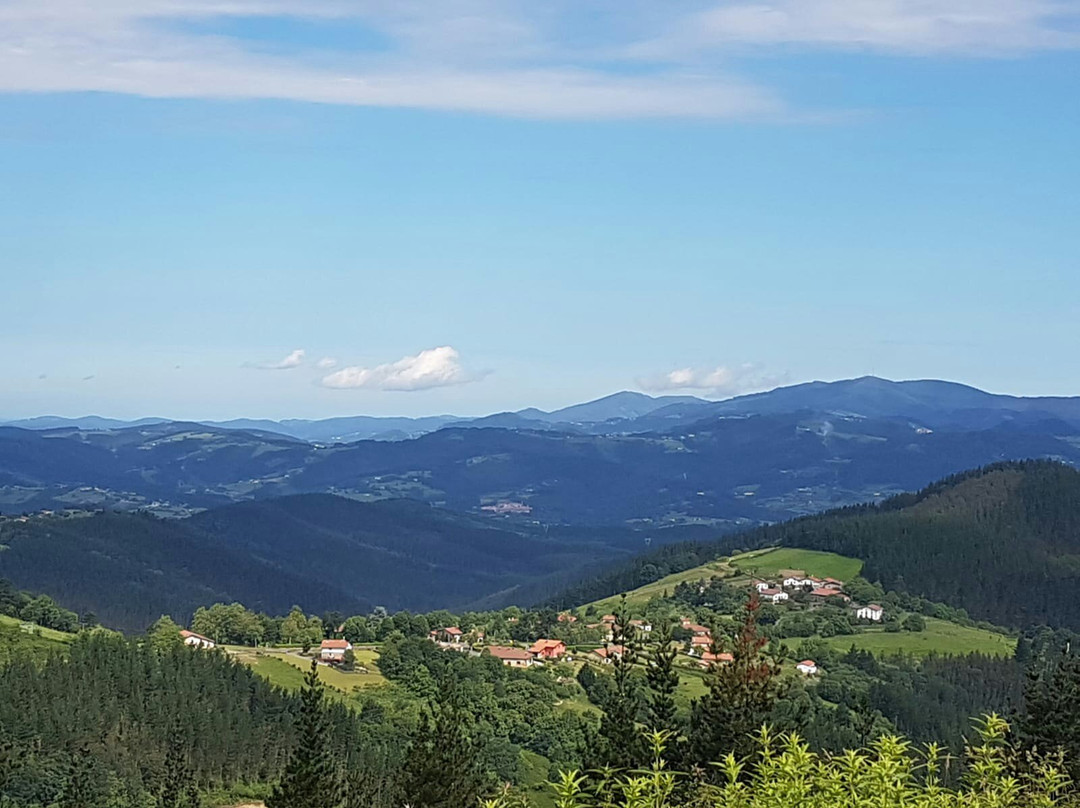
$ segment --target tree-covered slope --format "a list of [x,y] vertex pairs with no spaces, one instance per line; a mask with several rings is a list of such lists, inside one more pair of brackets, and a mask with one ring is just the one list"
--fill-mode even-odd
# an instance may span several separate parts
[[671,545],[618,566],[551,599],[554,605],[566,607],[610,596],[709,561],[734,547],[750,548],[783,545],[831,552],[864,560],[862,575],[891,589],[905,591],[968,610],[972,617],[1019,628],[1040,623],[1080,630],[1080,471],[1051,461],[1022,461],[998,464],[946,478],[918,492],[896,496],[881,503],[842,508],[729,536],[716,542]]

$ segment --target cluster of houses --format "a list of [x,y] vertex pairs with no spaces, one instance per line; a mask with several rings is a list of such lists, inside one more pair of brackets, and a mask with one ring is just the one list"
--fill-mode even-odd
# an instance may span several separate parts
[[[791,596],[797,592],[807,592],[809,602],[814,605],[836,602],[844,604],[851,604],[852,598],[844,592],[844,582],[830,577],[821,578],[808,575],[802,570],[780,570],[777,577],[779,583],[761,580],[754,581],[753,585],[762,601],[774,604],[780,604],[789,600]],[[880,605],[874,604],[863,605],[853,604],[855,618],[880,623],[884,617],[884,610]]]

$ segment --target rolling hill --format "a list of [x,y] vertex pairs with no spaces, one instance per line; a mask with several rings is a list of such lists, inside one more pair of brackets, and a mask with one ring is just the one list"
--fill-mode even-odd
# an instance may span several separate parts
[[[645,546],[642,534],[636,530],[569,528],[549,531],[529,526],[506,527],[500,522],[444,511],[408,499],[364,503],[331,495],[313,494],[234,504],[208,510],[186,519],[161,519],[146,514],[108,512],[74,517],[48,516],[0,521],[0,577],[12,580],[17,586],[48,594],[79,612],[94,611],[107,626],[139,631],[163,613],[185,620],[198,605],[235,601],[276,615],[298,603],[309,611],[337,610],[363,614],[380,605],[393,610],[461,609],[482,601],[485,605],[528,604],[550,594],[594,568],[633,554]],[[653,532],[656,545],[694,535],[695,528]]]
[[948,478],[913,494],[899,495],[880,503],[844,508],[747,531],[714,545],[704,542],[668,546],[654,553],[640,556],[600,577],[584,582],[550,601],[560,609],[603,598],[711,563],[733,544],[746,548],[782,546],[828,552],[863,561],[861,576],[894,590],[904,591],[967,610],[975,618],[1018,629],[1040,624],[1080,630],[1080,600],[1074,595],[1080,584],[1080,471],[1049,461],[1004,462]]

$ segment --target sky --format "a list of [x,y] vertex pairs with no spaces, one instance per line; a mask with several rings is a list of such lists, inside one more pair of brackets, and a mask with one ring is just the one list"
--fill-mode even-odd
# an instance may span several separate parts
[[1002,393],[1080,395],[1080,0],[551,0],[96,0],[0,0],[0,419],[40,415],[197,418],[476,414],[533,406],[552,409],[624,389],[721,397],[808,380],[862,376],[952,379]]

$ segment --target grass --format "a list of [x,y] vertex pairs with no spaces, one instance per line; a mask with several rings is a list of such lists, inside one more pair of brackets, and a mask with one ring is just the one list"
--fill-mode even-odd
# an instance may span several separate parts
[[849,581],[859,575],[863,565],[861,560],[829,553],[791,548],[776,548],[768,550],[749,553],[734,557],[728,563],[745,574],[761,577],[775,576],[778,571],[788,569],[805,571],[809,575],[820,577],[831,577],[843,581]]
[[[659,580],[630,591],[626,593],[628,607],[645,606],[654,597],[662,596],[665,590],[670,592],[680,583],[697,581],[714,577],[730,577],[735,573],[723,558],[709,563],[667,576]],[[593,604],[600,612],[610,612],[618,606],[622,596],[614,596],[597,601]]]
[[[310,659],[279,651],[267,651],[235,646],[226,649],[240,661],[275,685],[291,690],[299,689],[310,664]],[[318,671],[320,680],[335,691],[348,695],[356,691],[385,684],[387,680],[379,672],[375,663],[379,654],[373,649],[357,649],[355,653],[358,668],[363,667],[368,671],[345,672],[332,667],[320,665]]]
[[[854,635],[829,637],[821,640],[837,652],[845,652],[853,646],[880,656],[903,653],[918,657],[934,654],[943,655],[961,655],[969,653],[979,653],[1001,656],[1011,656],[1015,651],[1016,639],[982,629],[962,626],[935,618],[926,618],[926,631],[890,633],[876,627]],[[798,638],[790,638],[783,641],[786,647],[796,648],[802,640]]]
[[17,658],[29,657],[42,659],[55,651],[66,647],[72,640],[74,635],[34,625],[31,631],[22,630],[23,621],[4,615],[0,615],[0,665]]

